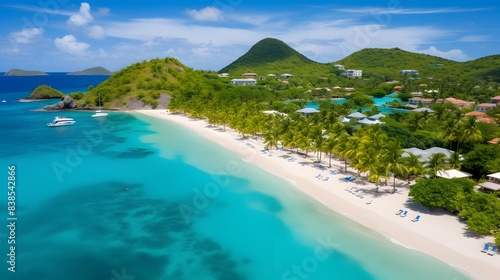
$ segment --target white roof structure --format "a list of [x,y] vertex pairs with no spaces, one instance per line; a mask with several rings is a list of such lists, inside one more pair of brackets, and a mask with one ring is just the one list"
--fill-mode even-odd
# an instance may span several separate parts
[[496,172],[498,173],[495,173],[487,175],[489,177],[495,178],[496,179],[500,179],[500,172]]
[[368,117],[368,119],[373,120],[377,120],[383,117],[385,117],[385,115],[381,113],[378,113],[378,114]]
[[268,74],[265,76],[272,77],[276,77],[276,75],[271,73],[272,74]]
[[287,114],[279,112],[280,111],[272,110],[265,110],[267,111],[263,111],[263,113],[268,114],[276,114],[284,116],[287,116]]
[[484,189],[486,189],[494,191],[500,191],[500,184],[496,184],[491,182],[485,182],[478,184],[478,186]]
[[282,77],[293,77],[293,75],[288,73],[285,73],[280,76]]
[[352,118],[356,119],[361,120],[367,117],[367,116],[359,112],[354,112],[356,113],[353,113],[347,116],[348,118]]
[[320,111],[316,109],[312,108],[305,108],[295,111],[298,113],[306,114],[315,113],[319,113]]
[[421,155],[421,161],[423,162],[427,162],[433,153],[434,154],[438,153],[442,153],[446,156],[444,157],[449,159],[454,152],[453,151],[442,148],[436,147],[430,148],[426,150],[422,150],[418,148],[414,147],[412,148],[402,149],[405,151],[402,156],[406,156],[410,153],[417,155]]
[[436,175],[438,177],[450,179],[457,178],[467,178],[472,176],[471,174],[457,170],[453,169],[449,170],[436,171]]
[[422,112],[426,111],[430,113],[434,113],[434,111],[433,110],[429,108],[426,108],[422,107],[424,108],[419,108],[411,110],[414,112]]

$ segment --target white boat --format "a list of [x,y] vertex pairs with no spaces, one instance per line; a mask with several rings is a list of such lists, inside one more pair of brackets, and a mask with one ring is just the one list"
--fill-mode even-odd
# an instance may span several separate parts
[[76,122],[74,119],[66,117],[58,116],[56,116],[53,121],[53,122],[47,124],[47,126],[52,127],[65,126],[72,125]]
[[[101,110],[101,106],[100,109],[95,111],[95,114],[92,115],[93,118],[104,117],[105,117],[109,114],[105,112],[102,112]],[[101,103],[100,92],[99,94],[99,101],[100,105],[102,105]]]
[[2,101],[2,103],[6,103],[7,102],[4,98]]
[[109,114],[105,112],[100,111],[102,110],[98,110],[94,112],[96,113],[91,116],[94,118],[101,117],[105,117]]

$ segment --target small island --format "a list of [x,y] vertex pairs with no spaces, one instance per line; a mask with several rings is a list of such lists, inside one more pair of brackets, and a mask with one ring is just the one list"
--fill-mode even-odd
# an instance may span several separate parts
[[42,101],[52,99],[59,99],[63,97],[64,95],[63,93],[49,86],[45,85],[41,85],[34,89],[29,96],[24,98],[23,98],[17,100],[21,102],[25,102]]
[[3,75],[6,76],[47,76],[48,74],[44,72],[40,71],[36,71],[17,69],[12,69],[10,70]]
[[84,70],[78,71],[70,72],[66,75],[111,75],[112,73],[112,72],[103,67],[92,67],[94,68],[89,68]]

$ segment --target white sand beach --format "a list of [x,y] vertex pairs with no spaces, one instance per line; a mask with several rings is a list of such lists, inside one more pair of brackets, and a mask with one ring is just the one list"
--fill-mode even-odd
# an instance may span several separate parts
[[[243,140],[235,131],[228,128],[225,132],[221,132],[219,128],[207,126],[207,122],[203,120],[194,120],[182,115],[169,114],[166,110],[137,110],[136,112],[178,124],[194,131],[204,138],[218,143],[241,156],[241,158],[287,180],[294,182],[298,189],[337,212],[343,214],[357,222],[382,234],[398,244],[417,250],[441,260],[468,274],[474,279],[496,279],[500,273],[500,254],[490,256],[480,251],[485,243],[494,241],[492,237],[481,237],[467,230],[465,223],[461,222],[458,217],[439,210],[428,210],[412,202],[408,196],[409,186],[406,182],[397,181],[397,192],[391,195],[392,177],[389,181],[387,186],[381,186],[378,192],[373,191],[375,185],[363,179],[357,182],[346,182],[343,177],[355,175],[352,168],[348,167],[348,174],[331,174],[330,170],[338,170],[344,166],[343,162],[332,160],[332,167],[328,167],[329,159],[325,158],[322,164],[325,168],[321,169],[313,162],[317,157],[311,156],[305,158],[285,150],[273,150],[266,152],[260,152],[264,149],[262,141],[250,138]],[[364,192],[361,198],[345,189],[355,187]],[[408,210],[408,214],[405,218],[394,214],[400,209]],[[418,215],[422,217],[416,222],[410,221]],[[322,174],[322,179],[315,178],[318,174]],[[290,156],[297,159],[289,162]]]

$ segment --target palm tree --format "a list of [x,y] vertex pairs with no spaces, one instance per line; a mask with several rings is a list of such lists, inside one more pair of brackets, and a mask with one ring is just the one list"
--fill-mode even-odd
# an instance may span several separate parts
[[427,163],[426,167],[430,176],[434,179],[437,175],[437,172],[440,171],[444,170],[446,166],[446,155],[443,153],[435,153],[430,156],[430,157]]
[[421,155],[416,155],[412,153],[408,153],[408,156],[404,157],[403,157],[402,161],[406,168],[405,172],[407,176],[409,183],[413,176],[419,176],[424,174],[425,172],[425,168],[421,161]]
[[[482,141],[483,139],[482,133],[478,126],[478,123],[476,117],[467,117],[460,123],[459,130],[460,132],[458,138],[459,142],[465,143],[469,143],[478,142]],[[458,151],[458,144],[457,146],[457,153]]]
[[403,164],[403,160],[402,156],[403,152],[399,140],[394,140],[389,142],[385,146],[384,153],[382,159],[383,164],[386,166],[388,172],[393,173],[393,192],[396,188],[396,184],[395,180],[397,175],[404,175],[407,171],[407,167]]
[[457,152],[453,152],[448,159],[448,163],[450,167],[450,168],[455,169],[460,169],[462,162],[462,160],[460,154]]
[[374,182],[376,186],[377,191],[378,189],[382,179],[387,179],[388,177],[387,166],[379,163],[380,164],[373,165],[371,169],[370,168],[370,173],[368,177],[368,180]]

